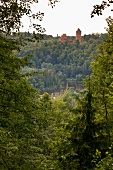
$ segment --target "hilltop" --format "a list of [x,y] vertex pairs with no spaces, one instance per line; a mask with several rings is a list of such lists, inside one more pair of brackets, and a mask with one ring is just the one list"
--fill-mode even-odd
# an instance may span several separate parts
[[[34,87],[43,92],[46,91],[52,91],[62,89],[68,84],[70,85],[70,81],[81,84],[84,76],[88,76],[90,73],[90,64],[94,59],[94,54],[98,54],[98,45],[102,43],[103,40],[106,40],[107,36],[107,34],[100,34],[96,33],[98,34],[94,34],[86,35],[82,36],[82,45],[75,37],[71,36],[68,36],[68,38],[72,38],[75,40],[71,43],[67,41],[63,42],[59,41],[59,37],[54,37],[50,35],[43,35],[43,39],[39,41],[29,42],[26,47],[23,47],[20,52],[19,57],[21,57],[29,54],[33,54],[34,57],[31,57],[30,61],[34,64],[30,67],[25,67],[23,71],[25,72],[30,71],[34,69],[44,73],[44,74],[35,75],[30,78],[29,80],[33,85]],[[25,32],[25,36],[29,36],[26,34]]]

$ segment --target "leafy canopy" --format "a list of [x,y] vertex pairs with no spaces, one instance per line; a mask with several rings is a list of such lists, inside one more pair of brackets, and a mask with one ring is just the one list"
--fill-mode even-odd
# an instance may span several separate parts
[[[108,0],[106,1],[107,0],[103,1],[102,2],[100,5],[94,5],[93,7],[93,11],[91,13],[91,18],[94,17],[95,14],[99,15],[97,16],[102,15],[103,10],[104,10],[108,7],[110,7],[113,2],[112,0]],[[111,9],[111,11],[112,11],[112,10]]]

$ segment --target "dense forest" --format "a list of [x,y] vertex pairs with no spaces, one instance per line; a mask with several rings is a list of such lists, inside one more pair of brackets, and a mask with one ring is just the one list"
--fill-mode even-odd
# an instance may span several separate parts
[[[79,41],[76,41],[76,37],[72,37],[74,40],[74,42],[60,42],[58,38],[59,37],[55,37],[44,35],[42,40],[37,42],[37,41],[28,43],[27,46],[22,48],[19,54],[19,57],[26,56],[24,55],[32,54],[33,56],[30,60],[33,66],[29,67],[25,67],[22,72],[37,71],[43,74],[41,74],[32,76],[29,80],[34,86],[36,88],[42,92],[47,91],[49,92],[58,90],[65,89],[67,85],[75,88],[77,83],[82,84],[83,77],[89,75],[91,71],[90,70],[90,64],[94,59],[94,54],[98,54],[98,45],[102,43],[103,40],[107,39],[108,36],[106,32],[106,34],[100,34],[96,33],[98,34],[84,35],[82,38],[82,44],[79,43]],[[23,37],[29,37],[32,36],[28,33],[23,33]]]
[[[13,37],[11,34],[11,29],[18,29],[20,25],[20,19],[23,14],[29,12],[30,5],[26,8],[26,3],[20,0],[20,5],[13,1],[1,1],[0,24],[0,170],[99,170],[113,170],[113,20],[110,16],[107,20],[108,26],[107,35],[89,35],[84,38],[84,43],[80,45],[77,41],[73,44],[75,45],[58,42],[57,39],[50,37],[45,40],[42,40],[38,43],[34,37]],[[53,71],[54,66],[60,61],[62,65],[58,68],[62,71],[62,67],[70,65],[72,60],[74,69],[79,66],[83,67],[84,62],[77,63],[77,61],[82,61],[83,53],[85,57],[85,53],[87,50],[91,56],[94,49],[95,49],[95,56],[88,61],[91,69],[83,73],[87,75],[83,80],[84,90],[77,93],[76,94],[67,87],[64,93],[55,98],[47,92],[45,92],[41,95],[39,87],[34,88],[30,81],[34,79],[35,76],[42,76],[44,69]],[[76,60],[76,55],[70,56],[70,58],[62,56],[58,59],[55,50],[60,53],[64,45],[64,51],[68,55],[78,47],[78,51],[81,51],[81,55],[77,55],[80,60]],[[54,47],[52,58],[43,55],[44,51],[49,55],[49,50]],[[36,50],[42,52],[42,55],[34,55],[34,59],[30,54],[34,54]],[[88,40],[95,41],[91,36],[97,37],[95,43],[87,43]],[[82,74],[82,69],[78,71],[77,75]],[[70,79],[69,74],[66,74],[66,79]],[[52,44],[50,49],[47,44],[48,43]],[[44,82],[48,81],[47,77],[45,76]],[[86,45],[87,47],[82,51],[81,49]],[[44,65],[42,68],[42,64],[48,65],[48,69]],[[70,78],[78,79],[74,75]],[[55,72],[59,72],[57,66]],[[88,46],[92,46],[90,51]],[[3,23],[1,20],[5,18]],[[50,62],[46,62],[48,58]],[[58,44],[59,49],[56,48]],[[86,61],[88,56],[86,54]],[[74,61],[76,66],[74,67]],[[52,59],[53,55],[55,58]],[[42,79],[39,81],[43,82]],[[34,75],[34,77],[29,77]]]

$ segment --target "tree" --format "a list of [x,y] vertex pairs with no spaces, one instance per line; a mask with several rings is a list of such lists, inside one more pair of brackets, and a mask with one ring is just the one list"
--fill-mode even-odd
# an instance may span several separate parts
[[[44,15],[44,13],[42,13],[39,11],[38,13],[34,14],[31,9],[31,5],[34,3],[38,3],[38,1],[34,0],[29,0],[31,1],[23,0],[25,1],[21,0],[19,1],[13,0],[15,1],[9,0],[10,1],[6,0],[1,0],[0,3],[0,30],[4,31],[8,33],[9,33],[14,30],[19,31],[19,30],[22,25],[21,19],[24,15],[28,16],[30,20],[35,19],[37,19],[41,21]],[[39,32],[44,32],[44,29],[40,26],[42,25],[36,24],[32,22],[32,27],[36,29]],[[54,7],[56,2],[58,2],[58,0],[49,0],[49,4],[53,7]]]
[[77,105],[70,110],[74,114],[73,121],[66,125],[66,129],[70,134],[67,138],[67,142],[66,149],[62,148],[62,156],[59,157],[59,165],[64,169],[77,169],[77,170],[81,169],[85,170],[96,169],[112,169],[113,151],[113,121],[113,82],[113,54],[113,21],[110,17],[107,19],[108,25],[108,39],[104,41],[102,45],[99,48],[99,53],[95,56],[95,60],[91,63],[91,73],[90,78],[86,78],[85,83],[85,91],[79,94],[79,98],[77,98]]
[[36,170],[36,159],[37,159],[33,151],[35,146],[34,142],[33,144],[34,139],[34,135],[36,131],[36,116],[37,100],[39,96],[35,89],[28,83],[26,74],[21,74],[21,69],[24,65],[28,63],[28,57],[27,57],[20,59],[15,57],[14,54],[14,50],[18,50],[19,49],[18,44],[16,40],[6,39],[6,37],[1,35],[0,40],[0,169],[6,170],[9,169],[32,169],[34,166]]
[[94,17],[95,14],[99,15],[97,16],[102,15],[103,10],[105,10],[105,8],[110,7],[113,2],[112,0],[108,0],[106,1],[102,1],[101,5],[94,5],[93,7],[93,11],[91,13],[91,17]]
[[[22,24],[21,21],[21,17],[25,14],[30,18],[35,18],[41,20],[44,14],[39,12],[39,13],[34,15],[31,10],[31,5],[35,1],[6,1],[2,0],[0,3],[0,169],[5,170],[17,169],[24,170],[28,169],[29,170],[34,169],[32,170],[39,169],[46,169],[40,166],[42,161],[44,157],[41,152],[41,148],[40,143],[44,141],[37,140],[37,135],[39,132],[39,125],[42,123],[37,123],[39,119],[37,111],[39,98],[38,91],[36,91],[28,81],[28,74],[24,74],[20,71],[24,66],[29,64],[29,56],[22,58],[17,58],[15,54],[19,51],[21,43],[16,38],[8,35],[6,38],[5,33],[8,34],[15,30],[18,31]],[[32,24],[34,28],[35,27],[38,32],[42,32],[41,26]],[[56,1],[57,0],[49,0],[50,4],[53,7]],[[40,119],[40,121],[44,121]]]
[[72,120],[71,124],[67,124],[66,130],[70,130],[70,135],[67,140],[70,140],[66,142],[69,143],[66,149],[66,151],[64,151],[64,158],[66,159],[60,159],[61,164],[65,163],[65,168],[63,168],[67,170],[70,168],[71,170],[75,169],[80,170],[78,169],[88,170],[93,169],[94,165],[93,161],[95,152],[96,152],[95,130],[95,122],[94,124],[95,118],[95,112],[93,103],[93,99],[91,91],[90,90],[83,93],[85,94],[79,98],[77,105],[75,108],[72,108],[72,113],[74,114],[73,121]]
[[112,116],[113,110],[113,101],[112,94],[113,88],[112,84],[113,80],[112,74],[113,76],[113,67],[112,63],[113,57],[113,20],[110,16],[107,20],[108,26],[108,30],[107,28],[108,34],[108,39],[105,41],[103,43],[99,48],[100,49],[100,53],[99,54],[95,56],[95,60],[96,61],[92,62],[91,67],[92,72],[91,75],[91,87],[93,94],[94,99],[94,103],[96,110],[96,115],[95,113],[96,119],[95,123],[97,124],[96,127],[97,127],[98,145],[99,147],[97,148],[100,153],[100,157],[101,161],[97,163],[99,164],[96,166],[100,168],[98,169],[112,169],[112,164],[111,164],[113,157],[112,152],[113,146],[112,148],[113,136],[113,125],[112,127],[113,121],[113,114]]

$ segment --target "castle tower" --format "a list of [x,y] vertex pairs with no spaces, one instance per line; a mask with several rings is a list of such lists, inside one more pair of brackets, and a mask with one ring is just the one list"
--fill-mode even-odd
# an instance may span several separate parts
[[82,43],[81,30],[78,28],[76,32],[76,40],[77,40],[81,43]]
[[68,35],[64,34],[59,38],[59,41],[64,42],[68,41],[67,40],[67,36]]

